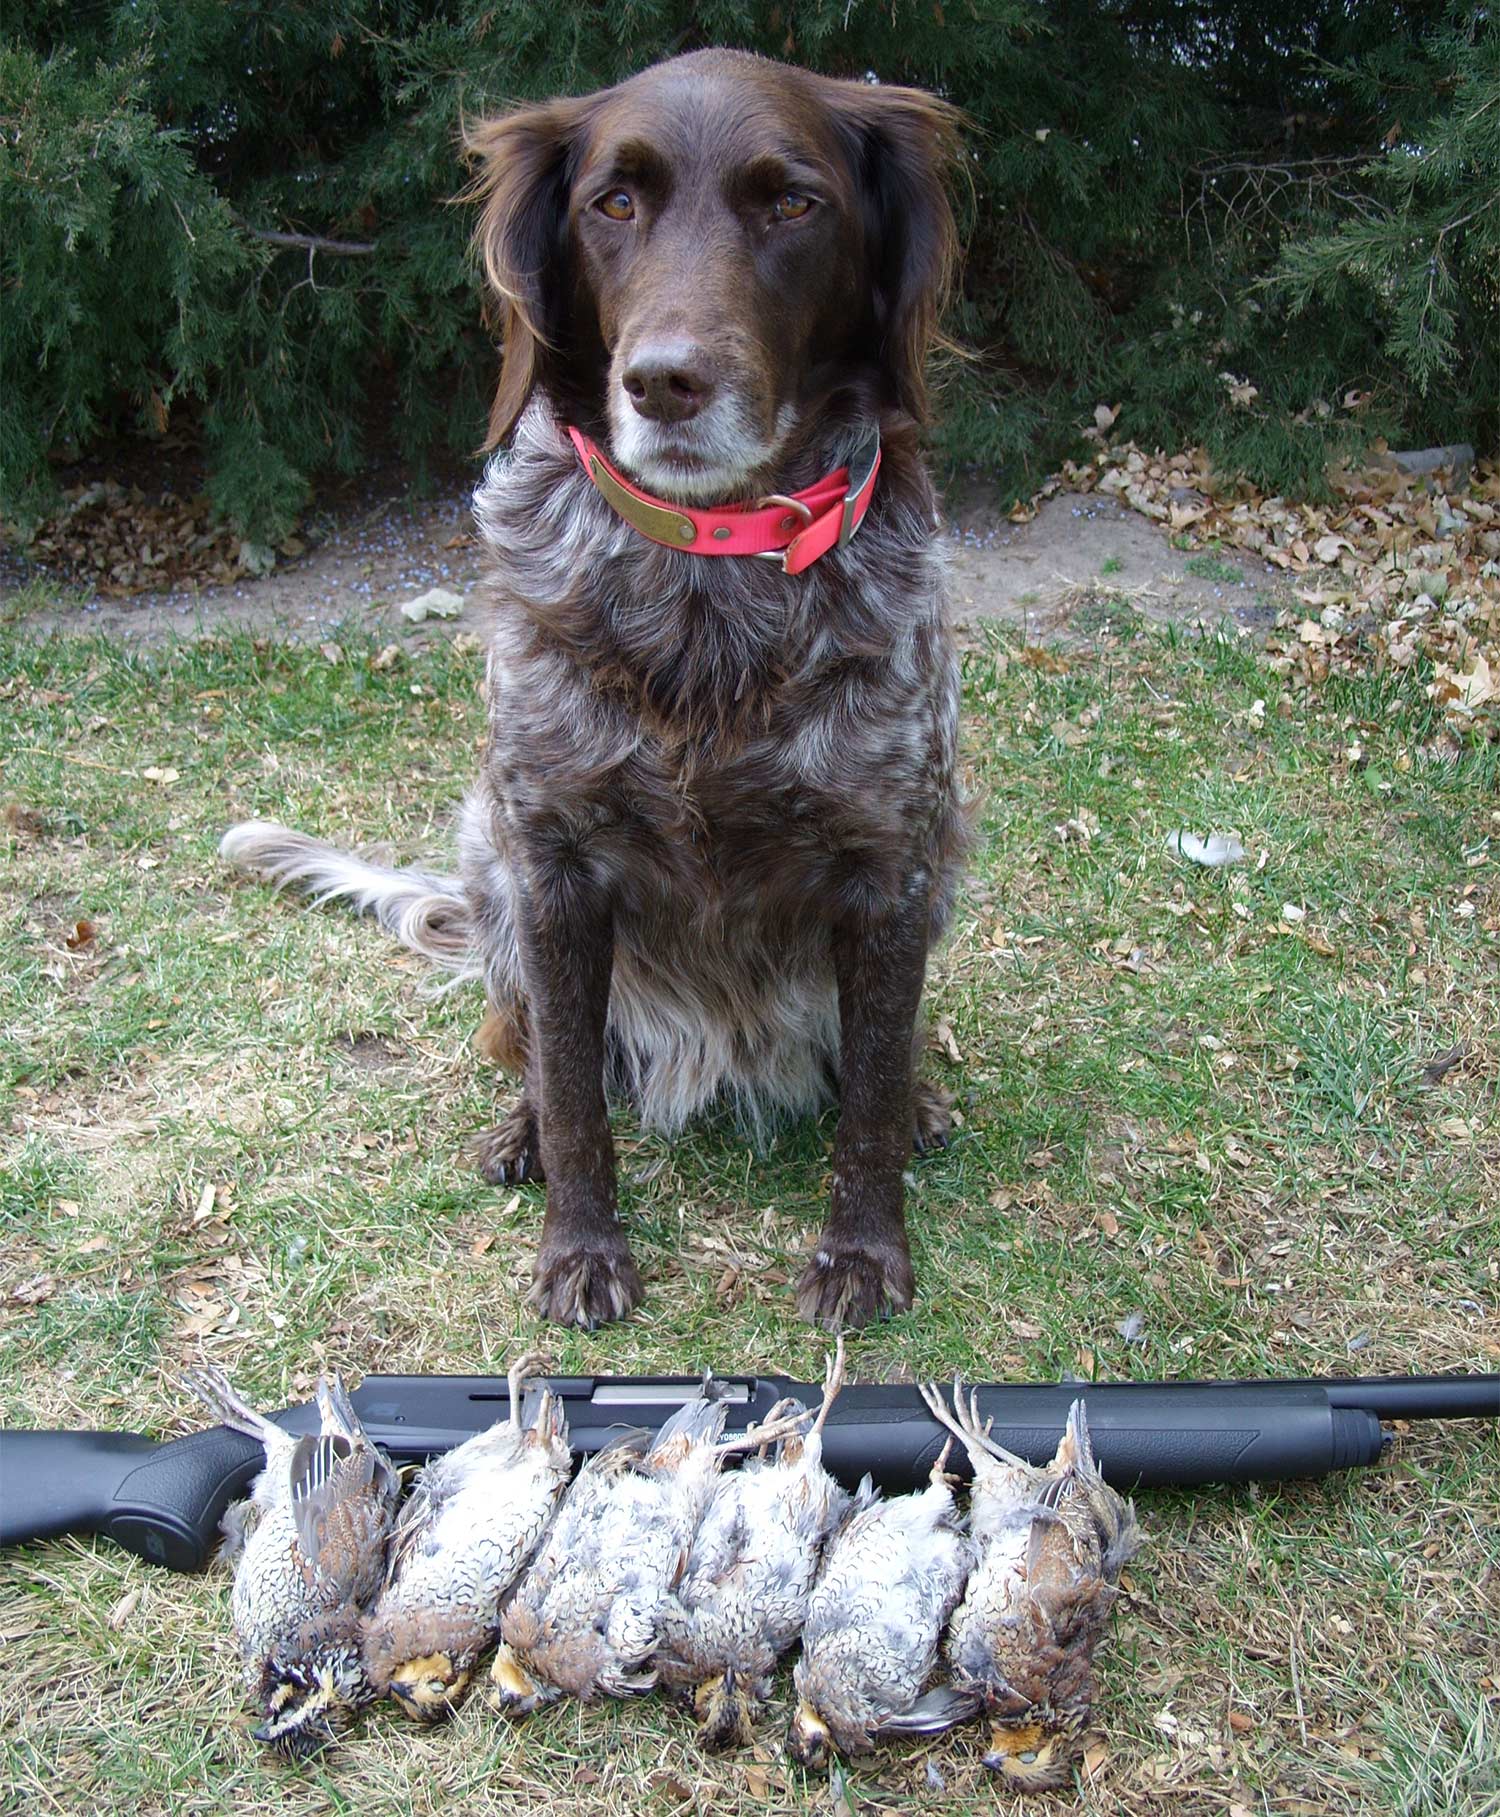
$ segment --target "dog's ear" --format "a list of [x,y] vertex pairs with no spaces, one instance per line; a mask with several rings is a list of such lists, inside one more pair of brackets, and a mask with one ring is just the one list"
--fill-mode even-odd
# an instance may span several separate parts
[[920,90],[843,81],[830,86],[862,200],[881,366],[892,400],[919,422],[927,417],[926,362],[941,339],[939,323],[956,260],[957,234],[947,184],[958,162],[960,112],[938,98]]
[[464,198],[481,204],[473,241],[502,312],[502,367],[491,412],[486,446],[493,447],[509,433],[535,389],[547,385],[549,366],[569,334],[570,257],[568,243],[568,196],[572,170],[590,110],[587,100],[560,100],[521,109],[468,130],[464,149],[480,167]]

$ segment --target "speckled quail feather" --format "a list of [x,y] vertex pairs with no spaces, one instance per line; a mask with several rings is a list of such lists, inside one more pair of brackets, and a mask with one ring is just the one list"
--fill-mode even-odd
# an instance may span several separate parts
[[994,1727],[985,1763],[1017,1790],[1046,1789],[1068,1780],[1089,1721],[1093,1699],[1092,1654],[1115,1598],[1121,1569],[1140,1542],[1133,1509],[1104,1482],[1094,1458],[1082,1399],[1074,1402],[1055,1457],[1039,1468],[996,1445],[979,1419],[976,1397],[955,1383],[953,1412],[934,1389],[922,1390],[935,1416],[965,1441],[975,1471],[970,1516],[978,1557],[964,1597],[953,1617],[945,1647],[954,1691],[988,1713]]
[[265,1717],[255,1736],[294,1756],[316,1752],[372,1693],[361,1656],[361,1610],[379,1590],[399,1478],[386,1456],[368,1440],[339,1378],[320,1378],[316,1392],[320,1433],[295,1438],[245,1404],[220,1372],[205,1369],[189,1377],[190,1384],[222,1422],[262,1442],[267,1460],[247,1499],[225,1514],[223,1558],[235,1561],[231,1619],[244,1664],[246,1687]]
[[[719,1476],[694,1540],[680,1585],[666,1601],[656,1662],[659,1678],[693,1707],[703,1746],[717,1748],[750,1742],[752,1721],[769,1699],[775,1662],[801,1632],[825,1543],[846,1512],[850,1499],[822,1465],[822,1427],[842,1383],[844,1353],[841,1338],[827,1371],[821,1407],[810,1428],[781,1438],[770,1457],[751,1457],[738,1469]],[[772,1409],[767,1424],[795,1415],[804,1423],[811,1417],[794,1401]]]
[[848,1754],[868,1751],[878,1733],[912,1709],[934,1664],[944,1624],[962,1592],[972,1557],[948,1478],[942,1473],[949,1452],[945,1447],[924,1490],[880,1502],[865,1479],[850,1517],[833,1539],[810,1602],[794,1682],[799,1701],[789,1733],[789,1751],[807,1767],[823,1766],[835,1748]]
[[392,1534],[387,1582],[366,1624],[364,1650],[367,1669],[377,1693],[389,1693],[409,1715],[435,1721],[451,1713],[466,1691],[478,1657],[498,1635],[502,1601],[539,1542],[572,1470],[566,1423],[560,1400],[544,1391],[528,1428],[522,1426],[520,1396],[526,1376],[541,1366],[541,1358],[527,1356],[508,1372],[510,1416],[429,1462],[419,1474]]
[[[652,1690],[657,1678],[651,1663],[665,1599],[680,1579],[723,1458],[746,1443],[745,1434],[721,1439],[727,1406],[710,1390],[687,1404],[665,1423],[653,1442],[641,1434],[626,1435],[597,1454],[581,1470],[502,1618],[502,1641],[491,1672],[490,1701],[510,1714],[523,1714],[562,1694],[586,1700],[598,1694],[625,1695]],[[761,1437],[780,1437],[780,1432],[763,1427]]]

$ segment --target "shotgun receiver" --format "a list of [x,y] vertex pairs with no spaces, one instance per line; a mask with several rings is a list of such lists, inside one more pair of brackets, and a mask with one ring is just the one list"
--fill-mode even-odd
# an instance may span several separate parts
[[[1083,1395],[1096,1453],[1106,1478],[1121,1490],[1313,1477],[1378,1462],[1387,1440],[1381,1420],[1500,1418],[1500,1375],[1146,1384],[980,1385],[978,1403],[998,1442],[1037,1463],[1055,1451],[1072,1400]],[[184,1572],[202,1569],[213,1556],[225,1507],[244,1494],[264,1459],[257,1442],[222,1426],[161,1443],[135,1433],[0,1431],[0,1547],[67,1534],[100,1533],[151,1562]],[[849,1487],[867,1472],[885,1490],[909,1490],[924,1479],[945,1438],[912,1386],[867,1384],[845,1386],[831,1410],[823,1438],[825,1465]],[[367,1376],[351,1398],[371,1438],[403,1465],[452,1448],[508,1412],[504,1377]],[[624,1428],[656,1428],[684,1401],[702,1392],[700,1377],[540,1378],[528,1384],[528,1413],[543,1385],[563,1399],[575,1456],[588,1456]],[[773,1376],[719,1378],[729,1403],[728,1430],[741,1430],[788,1394],[815,1406],[821,1390]],[[308,1403],[274,1416],[292,1434],[318,1430],[316,1409]]]

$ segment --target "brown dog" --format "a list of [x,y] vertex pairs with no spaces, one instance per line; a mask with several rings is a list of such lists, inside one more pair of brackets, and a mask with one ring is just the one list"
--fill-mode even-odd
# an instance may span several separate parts
[[[225,855],[275,880],[350,899],[439,963],[484,979],[489,1049],[525,1075],[521,1103],[483,1142],[487,1178],[548,1182],[533,1300],[552,1319],[587,1324],[628,1314],[642,1289],[619,1219],[605,1086],[624,1088],[647,1120],[674,1128],[712,1100],[729,1098],[753,1120],[840,1099],[829,1220],[797,1291],[803,1315],[831,1327],[911,1304],[902,1175],[912,1148],[947,1139],[943,1094],[913,1082],[916,1021],[928,949],[947,918],[965,838],[955,763],[959,677],[945,610],[932,492],[917,451],[925,369],[955,238],[943,180],[954,142],[951,111],[922,92],[826,79],[736,52],[704,51],[659,65],[604,93],[526,108],[476,130],[483,263],[505,311],[503,368],[491,431],[513,439],[477,491],[476,514],[494,564],[486,757],[460,820],[461,880],[379,868],[262,821],[230,830]],[[740,550],[769,538],[771,560]]]

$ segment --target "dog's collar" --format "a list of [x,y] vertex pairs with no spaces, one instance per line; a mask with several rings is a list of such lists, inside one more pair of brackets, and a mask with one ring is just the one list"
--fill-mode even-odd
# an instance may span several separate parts
[[881,460],[879,432],[871,431],[845,466],[793,495],[769,495],[750,505],[695,508],[656,499],[623,477],[588,437],[570,425],[568,432],[588,477],[618,515],[649,540],[686,552],[707,555],[754,556],[776,562],[786,574],[798,574],[834,547],[848,544],[869,509]]

